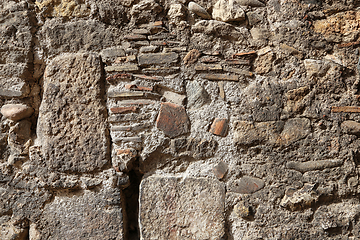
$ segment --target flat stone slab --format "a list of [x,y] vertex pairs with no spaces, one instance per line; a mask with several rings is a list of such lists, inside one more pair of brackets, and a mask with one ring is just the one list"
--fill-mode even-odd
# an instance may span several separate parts
[[151,176],[143,180],[140,186],[139,207],[140,239],[144,240],[153,239],[165,239],[169,240],[178,239],[215,240],[222,239],[225,232],[224,227],[224,212],[225,190],[223,185],[217,180],[202,178],[190,178]]
[[120,195],[120,190],[112,189],[105,190],[103,189],[99,192],[86,190],[83,192],[77,192],[77,194],[67,194],[56,196],[53,201],[44,207],[44,211],[37,227],[42,239],[52,239],[56,240],[71,239],[77,240],[86,239],[105,239],[124,240],[124,224],[122,202]]
[[29,117],[33,114],[34,110],[34,109],[30,107],[23,104],[5,104],[7,105],[3,105],[1,109],[1,114],[5,117],[9,119],[14,121],[18,121],[25,118]]
[[261,189],[265,186],[265,182],[261,179],[253,177],[247,176],[245,176],[240,179],[228,183],[227,188],[228,191],[244,194],[250,194],[255,192]]
[[138,61],[139,65],[143,66],[155,64],[165,64],[176,63],[178,60],[178,54],[173,52],[169,52],[171,53],[155,53],[143,54],[138,56]]
[[84,172],[97,170],[102,168],[108,161],[109,138],[107,134],[106,115],[106,109],[102,100],[104,91],[102,82],[102,70],[100,57],[92,54],[68,54],[56,58],[47,66],[44,76],[44,88],[43,99],[39,111],[39,117],[37,133],[42,142],[42,149],[45,160],[51,168],[61,171]]

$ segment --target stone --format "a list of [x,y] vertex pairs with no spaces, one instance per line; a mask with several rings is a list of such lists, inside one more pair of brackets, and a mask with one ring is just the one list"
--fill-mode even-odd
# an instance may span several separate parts
[[308,75],[311,76],[324,76],[330,67],[330,65],[321,60],[305,59],[304,61],[304,65]]
[[359,123],[355,121],[350,121],[350,120],[348,121],[344,121],[341,125],[342,130],[346,133],[353,134],[360,134],[360,123]]
[[123,204],[123,197],[119,189],[113,188],[96,191],[84,190],[68,194],[60,194],[54,197],[53,201],[46,204],[38,224],[37,228],[43,239],[112,239],[121,240],[125,239],[125,224]]
[[194,2],[189,2],[188,7],[188,9],[200,17],[204,19],[211,19],[211,17],[207,11],[202,7],[196,3]]
[[249,77],[253,77],[254,75],[254,73],[250,72],[250,71],[237,68],[234,68],[228,67],[223,70],[225,70],[229,72],[230,72],[243,75]]
[[203,64],[201,65],[196,65],[195,68],[196,71],[220,71],[222,70],[222,66],[219,64],[213,65]]
[[119,57],[124,57],[125,55],[125,50],[122,48],[108,48],[101,51],[100,55],[103,61],[107,63],[113,62]]
[[240,179],[228,182],[227,186],[227,190],[231,192],[239,193],[244,194],[251,194],[261,189],[265,186],[265,182],[261,179],[253,177],[247,176],[245,176]]
[[243,40],[244,38],[244,33],[242,33],[237,27],[236,29],[234,25],[220,21],[214,20],[202,20],[191,26],[192,30],[196,33],[203,33],[212,36],[222,37],[236,41],[237,40]]
[[64,54],[54,59],[47,67],[44,74],[44,89],[42,101],[39,110],[39,114],[37,130],[37,135],[41,142],[44,159],[52,169],[56,169],[62,172],[85,172],[99,170],[108,162],[109,138],[107,134],[106,109],[103,103],[103,84],[102,65],[99,56],[92,54]]
[[317,161],[297,162],[291,161],[286,164],[286,166],[287,168],[296,170],[302,172],[302,173],[310,171],[318,170],[322,170],[326,168],[332,168],[341,166],[343,163],[343,161],[341,160],[317,160]]
[[227,22],[237,22],[244,21],[245,19],[245,13],[236,0],[220,0],[214,5],[213,9],[212,14],[213,19],[220,21]]
[[138,62],[140,66],[143,66],[155,64],[167,64],[176,63],[178,60],[178,54],[173,52],[169,53],[156,53],[142,54],[138,56]]
[[338,33],[343,34],[350,32],[352,32],[358,30],[360,16],[359,12],[355,11],[343,11],[336,14],[333,14],[324,19],[314,21],[313,23],[314,31],[318,33],[320,33],[324,35],[330,35],[334,33]]
[[222,179],[228,170],[228,168],[227,164],[222,161],[220,161],[216,166],[212,168],[212,170],[214,174],[219,180]]
[[141,53],[151,53],[158,52],[159,50],[159,46],[143,46],[145,47],[141,47],[139,51]]
[[17,240],[21,240],[26,239],[27,235],[27,230],[16,226],[13,222],[9,221],[11,222],[7,222],[0,225],[0,238],[6,240],[13,240],[11,239]]
[[190,50],[184,58],[183,60],[186,65],[192,64],[196,62],[197,60],[201,55],[201,54],[197,49],[193,49],[191,50]]
[[252,216],[253,213],[252,210],[251,206],[247,203],[243,201],[239,201],[234,207],[234,211],[236,215],[242,218],[246,219]]
[[180,22],[181,21],[186,19],[186,10],[184,5],[182,4],[171,4],[168,13],[167,13],[170,20],[172,22],[175,24],[179,24]]
[[171,137],[171,138],[188,133],[190,130],[190,123],[184,107],[181,106],[173,103],[169,103],[168,102],[164,103],[161,103],[161,106],[160,111],[158,117],[156,121],[156,127],[163,131],[165,135]]
[[12,97],[19,98],[23,98],[28,96],[30,92],[30,88],[28,83],[25,81],[21,79],[16,77],[10,78],[1,78],[0,76],[0,95],[1,97],[12,98]]
[[290,119],[285,123],[284,128],[282,132],[278,141],[281,145],[286,145],[294,142],[306,137],[311,131],[310,120],[306,118],[292,118],[294,119]]
[[203,74],[202,77],[209,80],[222,81],[239,81],[239,76],[237,75],[220,74]]
[[260,7],[265,7],[265,4],[260,1],[256,0],[236,0],[237,3],[242,6]]
[[143,28],[139,29],[133,29],[132,32],[134,34],[146,35],[150,35],[151,34],[150,30]]
[[296,211],[305,209],[310,207],[318,201],[319,197],[319,195],[315,189],[315,184],[313,184],[305,183],[303,188],[297,190],[293,188],[288,188],[285,193],[285,195],[281,201],[280,204],[281,207],[287,208],[292,211]]
[[134,41],[145,40],[148,38],[144,35],[137,34],[133,34],[131,35],[125,35],[124,38],[125,40]]
[[127,172],[132,170],[133,166],[133,163],[136,159],[137,155],[138,155],[136,150],[134,149],[119,149],[116,151],[116,155],[115,160],[113,157],[113,167],[119,171]]
[[131,106],[129,107],[118,107],[110,108],[110,111],[115,114],[122,114],[132,112],[136,112],[138,109],[139,108],[135,106]]
[[204,105],[209,103],[210,101],[210,97],[203,86],[197,81],[189,81],[186,86],[187,98],[188,101],[187,104],[188,109],[192,109],[191,110],[200,108]]
[[225,191],[224,187],[219,181],[206,178],[193,178],[189,177],[185,178],[178,177],[154,176],[143,179],[140,185],[139,210],[140,240],[151,239],[184,239],[211,240],[222,239],[225,233],[225,220],[224,211]]
[[107,96],[110,98],[124,98],[131,97],[129,98],[134,97],[145,97],[146,95],[146,93],[144,92],[140,92],[136,91],[132,92],[124,92],[110,91],[112,92],[108,92]]
[[135,72],[139,70],[139,68],[137,64],[124,64],[126,65],[122,65],[118,66],[119,65],[109,66],[105,67],[105,70],[108,72]]
[[132,79],[132,75],[127,73],[121,73],[119,74],[115,74],[106,78],[107,82],[109,82],[111,84],[116,84],[118,80],[119,81],[131,81]]
[[[149,114],[142,114],[128,113],[130,114],[125,114],[113,116],[111,116],[108,118],[108,122],[113,123],[123,122],[136,121],[145,120],[149,119],[151,115]],[[123,140],[122,138],[118,141],[122,141]]]
[[209,131],[215,135],[221,136],[224,137],[227,135],[228,124],[228,120],[223,118],[215,118],[211,126]]
[[33,114],[34,110],[33,108],[23,104],[6,104],[1,107],[1,113],[4,117],[9,119],[13,121],[18,121],[22,119],[30,117]]
[[8,144],[10,148],[11,153],[11,157],[7,160],[11,164],[15,164],[14,160],[19,157],[19,159],[21,159],[23,155],[24,157],[28,156],[29,150],[29,148],[32,142],[31,137],[31,122],[30,122],[26,120],[22,120],[22,121],[17,122],[14,126],[10,127],[9,131],[8,140]]
[[170,36],[166,33],[158,33],[160,34],[152,35],[148,36],[148,39],[152,41],[155,40],[163,40],[168,38]]
[[226,59],[226,64],[231,65],[249,65],[251,64],[250,60],[236,59]]
[[345,113],[360,113],[360,107],[358,106],[332,106],[331,108],[331,112],[340,113],[344,112]]
[[142,138],[140,137],[116,137],[111,140],[116,143],[123,142],[140,142],[140,143],[142,142]]
[[224,82],[220,81],[218,83],[219,91],[219,95],[224,101],[225,99],[225,95],[224,86]]
[[185,101],[186,97],[186,95],[182,95],[171,91],[165,91],[163,95],[166,99],[169,102],[179,105],[183,105]]
[[280,49],[287,53],[294,55],[300,59],[301,59],[303,55],[301,51],[298,50],[293,47],[289,46],[285,44],[281,44],[280,47]]
[[154,89],[153,87],[149,87],[141,86],[133,84],[127,84],[129,85],[125,85],[126,90],[127,89],[139,91],[147,91],[151,92],[155,90]]
[[131,23],[136,24],[140,24],[147,23],[155,21],[156,17],[163,9],[155,0],[142,0],[137,4],[133,5],[130,12],[131,16]]

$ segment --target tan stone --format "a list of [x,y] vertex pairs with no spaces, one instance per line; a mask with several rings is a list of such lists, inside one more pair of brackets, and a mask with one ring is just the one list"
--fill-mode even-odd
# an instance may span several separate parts
[[18,121],[25,118],[29,117],[33,114],[34,110],[34,109],[30,107],[23,104],[8,104],[1,107],[1,114],[5,117],[9,119],[14,121]]
[[337,33],[343,34],[358,30],[360,22],[360,12],[356,11],[344,11],[346,12],[341,12],[330,16],[325,19],[318,20],[313,22],[313,27],[314,31],[326,35]]
[[213,9],[212,14],[213,19],[226,22],[240,21],[244,21],[245,19],[245,13],[243,9],[241,8],[240,4],[238,4],[236,0],[220,0],[214,5]]

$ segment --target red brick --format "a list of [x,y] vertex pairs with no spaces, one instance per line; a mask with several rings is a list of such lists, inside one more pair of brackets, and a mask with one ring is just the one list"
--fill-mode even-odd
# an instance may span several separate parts
[[136,112],[138,108],[136,106],[132,106],[130,107],[118,107],[110,108],[110,109],[112,113],[123,113]]
[[142,91],[153,91],[153,87],[149,87],[139,86],[133,84],[129,84],[124,87],[127,89]]
[[256,51],[252,51],[248,52],[245,52],[233,54],[233,57],[241,57],[251,55],[256,55]]
[[137,155],[135,150],[131,149],[117,149],[116,151],[117,155],[121,155],[124,154],[129,156],[130,157],[136,157]]
[[210,131],[212,133],[219,136],[226,136],[228,126],[228,122],[227,119],[220,118],[216,118],[211,126]]
[[168,136],[172,138],[189,132],[190,130],[190,126],[189,128],[190,123],[184,107],[179,105],[167,102],[161,104],[160,112],[156,121],[156,126],[161,130]]
[[358,106],[333,106],[331,109],[332,112],[338,113],[342,112],[353,113],[360,113],[360,107]]

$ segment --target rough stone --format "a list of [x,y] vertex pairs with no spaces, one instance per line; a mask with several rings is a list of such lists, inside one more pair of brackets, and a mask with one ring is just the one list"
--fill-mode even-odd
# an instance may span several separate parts
[[102,50],[100,54],[102,58],[103,61],[107,63],[114,62],[116,58],[120,57],[124,57],[125,55],[125,50],[122,48],[108,48],[103,50]]
[[139,70],[139,68],[137,64],[124,64],[126,65],[124,65],[116,66],[118,65],[110,66],[105,67],[105,70],[108,72],[135,72]]
[[239,81],[239,76],[235,75],[221,74],[205,74],[201,76],[204,76],[202,77],[209,80],[222,81]]
[[44,210],[37,228],[41,235],[42,239],[82,239],[86,238],[91,239],[113,239],[120,240],[125,239],[125,233],[124,226],[123,201],[120,190],[115,189],[101,189],[99,192],[86,190],[78,192],[65,194],[60,194],[55,197],[53,201],[45,205]]
[[313,204],[317,202],[319,198],[319,195],[315,189],[315,184],[313,184],[305,183],[303,188],[297,190],[293,188],[288,188],[285,193],[285,195],[281,201],[279,206],[284,207],[290,209],[291,211],[295,211],[300,210],[311,207],[312,205]]
[[265,7],[265,4],[260,1],[256,0],[236,0],[239,5],[244,6],[259,7]]
[[290,119],[285,123],[284,128],[280,136],[279,143],[283,145],[289,144],[294,142],[300,139],[304,138],[310,133],[311,129],[310,124],[310,120],[306,118],[292,118],[294,119]]
[[34,110],[34,109],[26,105],[22,104],[6,104],[1,107],[1,113],[4,117],[9,119],[13,121],[18,121],[25,118],[29,117],[33,114]]
[[210,102],[210,97],[209,95],[204,88],[199,82],[195,81],[190,82],[190,80],[187,84],[186,88],[188,101],[187,105],[188,109],[196,109],[200,108],[204,105]]
[[228,170],[228,168],[227,164],[222,161],[221,161],[212,169],[214,174],[219,180],[222,179]]
[[176,104],[170,103],[162,103],[158,117],[156,121],[156,127],[163,131],[166,135],[172,138],[189,132],[190,130],[190,123],[184,107],[181,106]]
[[261,189],[265,186],[265,182],[261,179],[253,177],[247,176],[245,176],[241,178],[241,179],[228,182],[227,185],[227,190],[233,192],[244,194],[250,194],[255,192]]
[[346,133],[355,134],[360,134],[360,123],[359,123],[355,121],[344,121],[341,125],[342,130]]
[[209,131],[214,134],[220,136],[225,137],[227,133],[228,127],[228,121],[227,119],[217,118],[215,118],[211,126]]
[[184,58],[183,60],[186,65],[195,63],[197,60],[201,55],[201,54],[197,49],[194,49],[190,50]]
[[189,2],[188,7],[188,9],[197,15],[205,19],[211,19],[211,17],[207,11],[202,7],[198,4],[194,2]]
[[196,33],[203,33],[208,35],[221,37],[226,38],[233,40],[242,40],[244,39],[244,35],[239,29],[235,28],[235,26],[231,24],[220,21],[214,20],[203,20],[198,22],[192,26],[192,30]]
[[213,19],[226,22],[243,21],[245,20],[245,13],[238,3],[234,0],[230,0],[228,1],[224,0],[220,0],[214,5],[213,9],[212,14]]
[[91,171],[102,168],[108,161],[108,155],[109,143],[106,128],[106,110],[103,104],[101,94],[103,91],[101,81],[103,79],[100,58],[92,54],[70,54],[55,58],[47,67],[44,76],[44,93],[42,102],[39,111],[39,120],[37,129],[37,133],[42,142],[42,147],[45,159],[49,163],[50,167],[62,171],[82,172]]
[[156,53],[146,54],[142,54],[138,56],[138,61],[139,65],[143,66],[155,64],[167,64],[176,63],[178,60],[178,54],[171,52],[173,53]]
[[178,105],[183,105],[185,101],[186,97],[186,95],[177,94],[177,93],[170,91],[165,91],[163,95],[166,99],[168,101]]
[[246,218],[245,219],[249,218],[252,214],[252,210],[248,203],[244,202],[245,201],[240,201],[234,206],[234,210],[235,214],[242,218]]
[[22,98],[27,97],[30,92],[30,88],[28,83],[20,78],[15,77],[13,78],[0,78],[0,96],[10,98],[15,97]]
[[131,18],[131,22],[135,24],[148,23],[154,21],[156,17],[163,9],[156,1],[152,0],[142,0],[137,4],[133,5],[131,11],[130,10]]
[[328,70],[330,66],[323,61],[321,60],[305,59],[304,62],[305,68],[309,76],[323,76]]
[[225,235],[224,226],[224,213],[225,190],[223,186],[219,181],[203,178],[188,178],[152,176],[142,180],[140,187],[139,207],[140,209],[139,221],[140,225],[140,239],[196,239],[200,240],[211,239],[220,239]]
[[332,106],[331,111],[337,113],[345,112],[346,113],[360,113],[360,107],[356,106]]
[[318,170],[322,170],[326,168],[330,168],[342,166],[343,162],[342,160],[319,160],[317,161],[297,162],[291,161],[286,164],[287,168],[293,169],[305,173],[303,172]]

